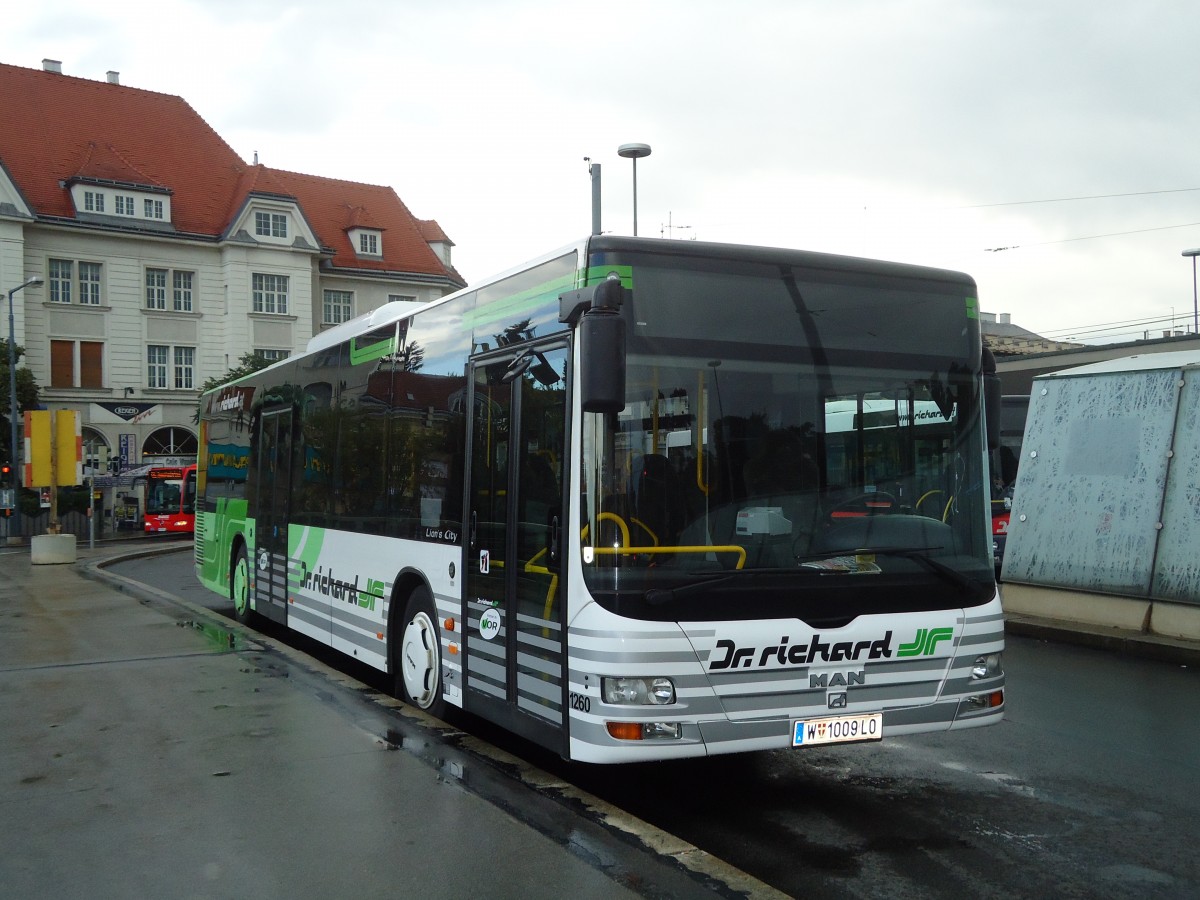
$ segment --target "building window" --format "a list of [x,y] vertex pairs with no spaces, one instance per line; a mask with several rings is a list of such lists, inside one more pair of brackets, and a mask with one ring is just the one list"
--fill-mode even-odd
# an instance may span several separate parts
[[290,351],[278,349],[256,348],[254,351],[255,355],[271,362],[275,362],[286,358],[290,355]]
[[198,452],[198,443],[197,438],[186,430],[177,426],[159,428],[148,436],[142,447],[142,453],[144,458],[148,456],[196,456]]
[[89,262],[80,262],[78,267],[79,275],[80,299],[81,304],[97,306],[101,304],[101,264]]
[[189,390],[195,388],[195,348],[186,346],[155,345],[147,345],[147,383],[149,388]]
[[162,200],[148,199],[144,199],[144,217],[152,219],[163,219],[164,213],[164,206]]
[[175,311],[184,312],[193,312],[193,291],[194,273],[189,271],[174,271],[173,276],[173,307]]
[[166,289],[168,272],[164,269],[146,269],[146,308],[154,310],[166,310]]
[[379,244],[378,235],[373,233],[361,233],[359,236],[359,253],[369,255],[379,255]]
[[134,203],[134,198],[131,196],[118,194],[115,198],[115,211],[117,215],[135,216],[136,214]]
[[418,297],[411,295],[389,294],[388,299],[389,302],[416,302]]
[[72,261],[65,260],[49,259],[49,298],[51,302],[60,303],[71,303],[74,264]]
[[71,303],[78,285],[79,304],[98,306],[103,303],[102,280],[102,264],[94,262],[78,262],[78,279],[76,283],[76,262],[71,260],[52,259],[48,261],[49,302],[67,304]]
[[148,345],[147,350],[147,383],[149,388],[167,388],[167,374],[169,351],[169,347],[162,345]]
[[103,350],[105,345],[101,342],[52,339],[50,343],[51,355],[51,388],[62,388],[80,387],[85,388],[100,388],[104,387],[103,372]]
[[171,283],[171,309],[178,312],[192,312],[194,308],[193,301],[194,272],[152,268],[146,270],[146,308],[153,310],[167,310],[168,283]]
[[288,314],[288,276],[254,273],[252,277],[252,307],[254,313]]
[[332,325],[347,321],[352,317],[353,295],[351,291],[325,290],[323,308],[323,324]]
[[195,347],[174,347],[174,388],[179,389],[193,389],[195,385],[194,372]]
[[255,215],[255,229],[257,235],[278,238],[287,238],[287,216],[283,214],[258,211]]
[[85,206],[85,210],[91,212],[103,213],[105,210],[105,195],[99,192],[85,191],[84,196]]

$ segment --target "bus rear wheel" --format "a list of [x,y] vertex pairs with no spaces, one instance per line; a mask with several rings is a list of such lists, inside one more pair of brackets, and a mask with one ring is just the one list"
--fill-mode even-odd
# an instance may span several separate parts
[[439,628],[431,594],[427,588],[421,587],[413,591],[408,600],[401,624],[400,640],[394,667],[395,693],[404,701],[437,717],[443,716],[445,707],[442,695]]
[[252,614],[250,607],[249,568],[246,550],[244,544],[238,548],[230,574],[230,594],[233,601],[235,618],[240,624],[249,624]]

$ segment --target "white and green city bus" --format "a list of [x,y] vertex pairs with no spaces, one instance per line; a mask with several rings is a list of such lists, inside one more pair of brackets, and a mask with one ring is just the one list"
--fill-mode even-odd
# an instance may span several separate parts
[[232,599],[238,617],[272,619],[389,674],[401,699],[436,714],[461,707],[574,760],[608,763],[859,741],[996,723],[1004,714],[1003,621],[992,565],[985,421],[991,395],[978,324],[975,283],[967,276],[942,270],[788,250],[594,235],[531,264],[423,306],[383,308],[315,336],[304,353],[203,395],[195,563],[201,582]]

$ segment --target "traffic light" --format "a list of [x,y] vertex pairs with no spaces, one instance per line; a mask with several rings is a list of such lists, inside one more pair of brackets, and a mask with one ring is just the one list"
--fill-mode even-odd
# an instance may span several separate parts
[[9,487],[11,484],[12,466],[8,463],[0,464],[0,492],[4,497],[4,501],[0,508],[0,516],[7,519],[13,515],[13,507],[16,501],[15,494]]

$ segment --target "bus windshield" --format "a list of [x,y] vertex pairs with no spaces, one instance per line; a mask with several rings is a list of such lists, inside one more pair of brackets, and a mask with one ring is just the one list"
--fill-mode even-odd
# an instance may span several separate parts
[[195,513],[195,475],[194,470],[186,472],[186,479],[184,470],[154,470],[148,480],[147,485],[145,513],[149,515],[173,515],[183,513]]
[[581,554],[587,584],[596,600],[623,615],[664,621],[799,616],[811,624],[845,622],[863,614],[978,605],[994,597],[991,542],[984,505],[985,449],[979,405],[979,341],[972,282],[965,277],[922,280],[864,273],[739,264],[723,271],[718,260],[644,263],[634,258],[628,267],[626,404],[619,414],[586,413],[583,425],[583,512]]

